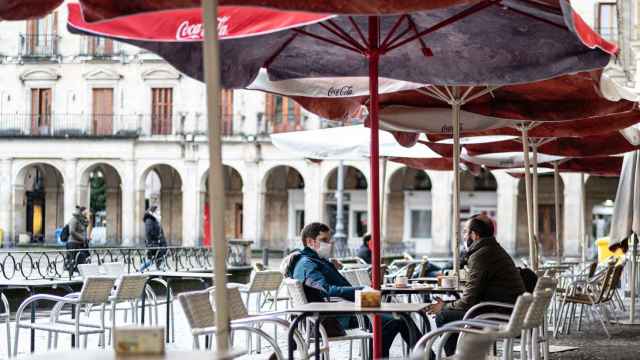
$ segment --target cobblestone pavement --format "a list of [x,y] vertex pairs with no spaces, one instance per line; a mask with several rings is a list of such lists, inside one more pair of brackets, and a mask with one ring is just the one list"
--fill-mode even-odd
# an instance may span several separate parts
[[619,328],[615,325],[609,325],[608,328],[611,334],[611,339],[607,338],[600,324],[587,323],[581,332],[574,331],[568,335],[559,335],[558,339],[552,339],[552,344],[572,346],[578,347],[578,349],[561,353],[553,354],[549,359],[568,360],[636,360],[640,359],[640,325],[633,326],[623,325]]

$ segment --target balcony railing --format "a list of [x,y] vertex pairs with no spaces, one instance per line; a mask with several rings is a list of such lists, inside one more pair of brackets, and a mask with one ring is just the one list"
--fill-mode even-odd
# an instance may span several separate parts
[[111,60],[115,57],[121,56],[122,54],[121,43],[109,39],[94,37],[90,37],[84,36],[82,42],[79,56],[89,57],[98,60]]
[[56,34],[20,34],[21,40],[20,55],[21,57],[40,58],[54,58],[58,56],[58,43],[60,37]]
[[[0,137],[121,137],[160,136],[191,134],[206,134],[206,115],[195,113],[181,113],[170,116],[157,116],[150,114],[24,114],[17,113],[8,114],[0,114]],[[229,137],[236,135],[242,118],[238,118],[231,115],[226,115],[221,119],[223,136]]]

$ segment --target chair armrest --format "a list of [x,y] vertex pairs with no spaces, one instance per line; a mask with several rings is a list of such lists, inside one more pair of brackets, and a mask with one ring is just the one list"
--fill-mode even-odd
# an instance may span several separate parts
[[488,307],[488,306],[505,308],[509,309],[513,309],[514,308],[514,304],[507,303],[501,302],[482,302],[480,303],[475,305],[470,308],[465,314],[463,318],[463,320],[465,320],[469,319],[474,312],[483,307]]
[[46,301],[50,301],[58,303],[68,304],[74,304],[79,302],[79,298],[65,297],[47,294],[37,294],[29,297],[23,301],[16,312],[16,324],[18,324],[24,310],[27,306],[31,305],[31,303],[43,300]]
[[499,321],[487,319],[473,319],[469,320],[460,320],[448,323],[441,328],[454,327],[465,327],[469,326],[477,328],[491,328],[495,331],[505,324],[503,321]]
[[[424,355],[425,353],[428,358],[428,352],[437,338],[442,335],[450,333],[466,333],[482,335],[486,335],[487,331],[480,330],[468,328],[451,326],[452,327],[447,326],[442,328],[437,329],[423,336],[414,346],[412,358],[416,358],[420,355],[419,351],[424,351]],[[439,354],[436,354],[436,357],[439,358]]]

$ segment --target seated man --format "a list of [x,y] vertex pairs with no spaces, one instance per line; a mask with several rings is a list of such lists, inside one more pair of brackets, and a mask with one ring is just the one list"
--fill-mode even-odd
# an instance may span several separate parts
[[[490,218],[483,215],[474,215],[466,223],[464,229],[464,238],[467,249],[466,258],[469,276],[461,298],[455,301],[446,303],[439,299],[430,307],[429,312],[436,315],[436,325],[440,327],[450,322],[461,320],[466,312],[473,306],[481,302],[492,301],[498,302],[515,303],[518,296],[525,292],[525,288],[521,276],[512,259],[494,238],[494,228]],[[448,357],[454,354],[458,335],[450,337],[445,345],[445,351]],[[495,308],[489,312],[505,312]]]
[[[320,223],[312,223],[305,226],[301,234],[302,241],[304,248],[300,251],[296,251],[284,259],[281,268],[285,276],[294,278],[302,282],[305,286],[305,292],[310,302],[324,301],[331,297],[338,297],[350,301],[354,301],[355,291],[362,288],[352,286],[338,271],[333,263],[329,260],[332,250],[332,243],[330,235],[330,229],[327,225]],[[400,333],[403,338],[412,348],[414,344],[409,344],[409,330],[406,324],[401,320],[394,319],[390,316],[382,316],[382,327],[383,341],[382,345],[383,357],[388,357],[390,348],[397,334]],[[353,317],[339,317],[334,325],[345,329],[357,327]],[[420,333],[417,327],[412,323],[414,333],[419,340]],[[327,329],[328,334],[342,331],[342,329]]]
[[371,239],[371,235],[370,234],[366,234],[363,238],[363,243],[359,248],[357,254],[357,256],[363,259],[367,264],[371,264],[371,259],[372,253],[370,248],[369,243]]

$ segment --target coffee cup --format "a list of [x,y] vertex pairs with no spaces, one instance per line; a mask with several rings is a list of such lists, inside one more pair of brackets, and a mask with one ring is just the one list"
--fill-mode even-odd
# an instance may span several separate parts
[[405,276],[397,276],[395,279],[395,285],[398,287],[406,287],[408,283],[408,278]]
[[458,278],[454,276],[442,276],[440,284],[442,288],[456,288],[458,284]]

